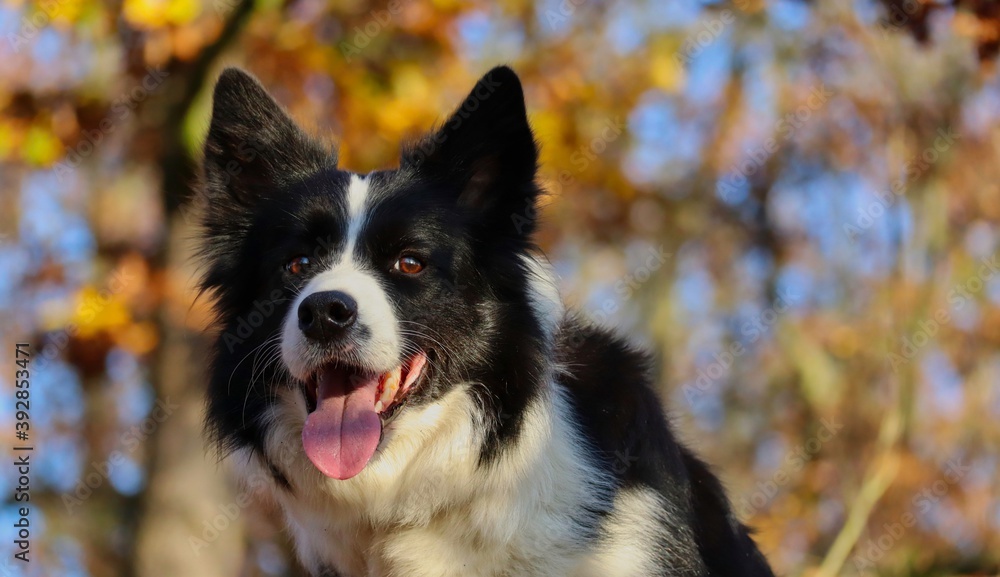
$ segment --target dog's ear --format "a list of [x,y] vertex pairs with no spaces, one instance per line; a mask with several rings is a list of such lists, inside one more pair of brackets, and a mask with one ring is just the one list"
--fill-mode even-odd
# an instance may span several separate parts
[[284,184],[300,180],[321,169],[336,166],[336,157],[300,130],[281,107],[252,76],[238,69],[228,68],[221,75],[214,89],[212,117],[204,149],[202,194],[204,202],[202,217],[202,256],[209,265],[201,282],[202,288],[218,288],[246,273],[238,265],[239,255],[251,226],[258,201],[265,195],[272,195]]
[[401,164],[429,178],[447,185],[457,192],[457,202],[482,216],[480,223],[501,233],[510,232],[525,239],[534,229],[535,204],[540,191],[535,180],[537,168],[538,150],[528,122],[522,86],[515,72],[504,65],[493,69],[483,76],[458,108],[440,128],[404,151]]
[[210,202],[235,202],[243,207],[252,205],[259,195],[284,183],[300,179],[322,168],[336,166],[336,158],[332,153],[306,135],[266,91],[255,78],[238,68],[227,68],[220,76],[214,89],[211,121],[204,149],[204,186]]

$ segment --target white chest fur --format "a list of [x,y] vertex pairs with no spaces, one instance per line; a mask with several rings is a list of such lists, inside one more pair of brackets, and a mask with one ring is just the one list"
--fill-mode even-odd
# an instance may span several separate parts
[[[527,411],[519,441],[488,471],[476,466],[480,424],[474,420],[468,388],[457,388],[437,402],[417,410],[404,411],[386,431],[382,448],[361,474],[344,482],[321,475],[302,454],[299,438],[306,410],[300,394],[289,392],[278,403],[270,425],[266,451],[270,460],[287,476],[293,488],[291,492],[275,489],[274,496],[283,509],[301,560],[313,572],[332,567],[345,577],[438,577],[591,575],[596,570],[603,576],[616,574],[606,562],[620,553],[618,544],[626,541],[635,556],[632,570],[644,563],[641,546],[655,530],[656,496],[637,495],[648,507],[637,508],[633,498],[627,515],[611,515],[607,520],[619,527],[604,527],[605,538],[595,541],[584,527],[595,522],[587,511],[620,507],[606,476],[589,465],[560,389],[555,385]],[[649,511],[644,520],[640,509]]]

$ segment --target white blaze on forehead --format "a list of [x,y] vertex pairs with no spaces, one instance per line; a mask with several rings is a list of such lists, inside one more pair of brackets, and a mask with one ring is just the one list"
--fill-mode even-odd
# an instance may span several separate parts
[[341,256],[341,260],[352,259],[357,240],[366,218],[366,202],[369,190],[369,184],[363,175],[351,174],[350,181],[347,191],[348,209],[349,222],[344,252]]
[[368,202],[369,184],[364,176],[352,174],[346,193],[348,208],[348,221],[343,249],[331,267],[319,273],[306,285],[293,302],[284,323],[282,338],[282,358],[294,377],[303,378],[314,369],[317,360],[308,357],[305,339],[298,327],[298,308],[303,300],[313,293],[327,291],[341,291],[352,297],[358,304],[357,329],[354,339],[353,361],[367,365],[371,369],[388,371],[399,362],[400,343],[395,312],[383,287],[371,271],[362,267],[357,259],[356,248],[370,209]]

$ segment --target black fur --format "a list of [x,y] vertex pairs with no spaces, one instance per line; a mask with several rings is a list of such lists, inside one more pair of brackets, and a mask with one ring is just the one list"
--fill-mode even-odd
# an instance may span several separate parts
[[675,535],[690,531],[709,575],[771,576],[766,560],[753,542],[747,529],[735,517],[719,481],[701,461],[675,439],[657,396],[651,387],[650,362],[646,355],[634,349],[613,334],[570,317],[563,325],[556,354],[561,363],[569,369],[565,382],[574,402],[580,423],[597,451],[596,457],[605,469],[613,471],[622,487],[645,486],[654,488],[684,517]]
[[[525,410],[540,391],[552,362],[566,369],[560,380],[568,392],[580,429],[593,446],[592,460],[613,476],[619,489],[640,486],[656,489],[671,506],[662,515],[674,541],[663,544],[664,575],[685,574],[766,576],[772,573],[743,526],[735,519],[717,478],[674,438],[651,384],[647,358],[613,335],[572,317],[563,320],[552,343],[529,301],[531,273],[521,257],[534,251],[535,210],[540,191],[536,181],[537,147],[528,124],[520,81],[510,68],[498,67],[483,77],[456,112],[437,131],[404,149],[399,168],[368,175],[372,209],[355,253],[390,296],[401,327],[424,327],[406,334],[405,346],[426,351],[432,362],[425,380],[407,401],[410,406],[433,402],[458,383],[473,382],[484,429],[478,464],[495,467],[498,457],[519,442]],[[299,387],[272,348],[291,303],[311,276],[291,277],[282,266],[295,255],[309,255],[315,272],[336,261],[344,250],[349,173],[337,169],[336,155],[302,133],[256,81],[237,69],[224,71],[215,89],[212,121],[205,147],[203,253],[206,265],[201,287],[215,295],[220,333],[215,347],[208,393],[207,428],[222,451],[246,448],[262,456],[267,416],[281,387]],[[388,271],[402,249],[415,249],[429,264],[418,278],[402,278]],[[288,492],[296,489],[277,463],[267,463],[279,486]],[[671,551],[696,551],[695,557],[673,558]],[[600,527],[581,527],[599,539]]]

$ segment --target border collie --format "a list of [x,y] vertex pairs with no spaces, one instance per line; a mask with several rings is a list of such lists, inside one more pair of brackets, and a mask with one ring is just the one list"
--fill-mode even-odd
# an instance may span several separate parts
[[398,168],[360,175],[338,168],[336,154],[304,133],[253,77],[227,68],[217,82],[203,165],[203,289],[214,295],[218,329],[208,390],[207,427],[214,443],[252,475],[266,475],[269,492],[283,511],[301,561],[316,576],[473,577],[484,576],[765,576],[773,574],[745,528],[736,518],[715,475],[674,437],[654,389],[648,357],[614,334],[564,310],[550,269],[533,243],[536,203],[542,191],[536,178],[538,154],[517,75],[500,66],[481,78],[456,112],[433,133],[404,148]]

